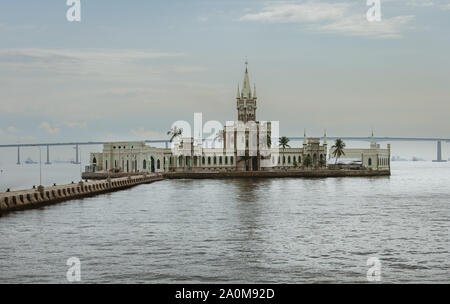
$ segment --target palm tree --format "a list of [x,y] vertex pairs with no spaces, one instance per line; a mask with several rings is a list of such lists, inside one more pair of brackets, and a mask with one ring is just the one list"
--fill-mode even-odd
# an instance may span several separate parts
[[286,147],[290,147],[290,145],[288,144],[290,140],[286,137],[284,136],[279,139],[279,144],[283,149],[283,151]]
[[335,144],[331,147],[333,150],[332,154],[336,159],[335,164],[337,164],[338,159],[342,156],[344,155],[345,157],[344,149],[346,145],[343,141],[343,140],[339,138],[340,139],[336,139]]
[[308,168],[309,167],[312,165],[312,159],[310,154],[307,154],[306,157],[304,157],[303,165]]
[[225,131],[226,130],[219,130],[216,134],[214,140],[214,146],[215,148],[215,143],[216,141],[220,143],[220,142],[224,141]]
[[179,128],[178,129],[175,125],[172,129],[167,132],[167,135],[171,135],[169,142],[171,142],[177,137],[181,136],[183,131],[183,129]]

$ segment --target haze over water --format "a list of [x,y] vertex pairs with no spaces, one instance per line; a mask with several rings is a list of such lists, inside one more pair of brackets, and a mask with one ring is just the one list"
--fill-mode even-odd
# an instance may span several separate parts
[[[366,282],[367,258],[376,257],[381,260],[382,282],[450,282],[450,164],[425,162],[392,162],[392,177],[362,178],[278,179],[166,180],[121,191],[78,200],[69,201],[38,209],[12,213],[0,218],[0,282],[11,283],[66,283],[67,258],[78,257],[81,261],[81,280],[86,283],[219,283],[223,282],[260,283]],[[72,174],[75,180],[80,167],[71,165]],[[46,170],[60,170],[55,164]],[[58,172],[49,172],[49,176],[57,176]]]

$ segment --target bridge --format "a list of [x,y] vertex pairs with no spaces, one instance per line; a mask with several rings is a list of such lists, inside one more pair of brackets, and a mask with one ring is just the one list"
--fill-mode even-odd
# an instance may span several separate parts
[[[79,146],[98,145],[102,145],[108,142],[100,141],[89,141],[87,142],[71,142],[45,143],[23,144],[6,144],[0,145],[0,148],[17,148],[17,165],[21,164],[20,151],[21,147],[46,147],[46,164],[51,164],[50,159],[50,147],[55,146],[73,146],[75,149],[75,159],[74,164],[80,164],[79,151]],[[450,138],[430,138],[420,137],[416,138],[400,137],[374,137],[376,142],[391,142],[395,141],[414,142],[437,142],[437,161],[442,161],[441,142],[450,142]],[[327,136],[327,140],[335,140],[339,138],[348,141],[371,141],[371,137],[339,137]],[[164,144],[167,149],[169,145],[169,139],[156,139],[154,140],[145,140],[146,143],[153,144],[157,143]],[[303,137],[287,137],[292,141],[303,141]]]

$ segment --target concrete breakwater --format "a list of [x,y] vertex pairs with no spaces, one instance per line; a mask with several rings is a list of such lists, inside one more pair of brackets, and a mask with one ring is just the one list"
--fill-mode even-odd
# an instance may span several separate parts
[[135,186],[141,184],[150,183],[164,179],[162,175],[158,174],[142,174],[144,175],[130,176],[126,177],[105,179],[100,181],[82,182],[70,184],[46,187],[40,186],[35,189],[15,191],[0,193],[0,215],[12,211],[36,208],[46,205],[55,203],[71,199],[81,198],[109,192],[117,191]]
[[325,170],[311,170],[279,171],[233,171],[225,172],[221,171],[213,172],[168,172],[164,173],[164,178],[175,179],[193,179],[216,178],[249,178],[253,177],[258,178],[314,178],[337,177],[361,177],[384,176],[390,176],[390,170],[333,170],[327,169]]

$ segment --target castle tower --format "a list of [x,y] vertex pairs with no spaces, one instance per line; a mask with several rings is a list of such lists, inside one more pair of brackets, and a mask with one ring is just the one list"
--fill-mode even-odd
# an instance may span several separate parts
[[238,120],[245,123],[249,121],[256,121],[256,111],[257,105],[256,100],[257,102],[256,91],[256,84],[254,88],[253,95],[251,88],[248,73],[248,61],[245,62],[246,66],[243,84],[241,92],[238,85],[237,98],[236,96],[237,102]]

